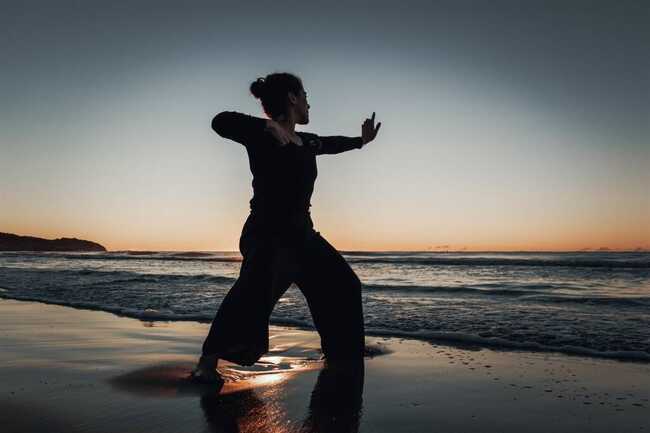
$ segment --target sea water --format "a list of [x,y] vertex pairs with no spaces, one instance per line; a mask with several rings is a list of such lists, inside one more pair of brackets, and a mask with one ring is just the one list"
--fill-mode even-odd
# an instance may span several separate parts
[[[426,340],[496,347],[551,351],[634,360],[650,361],[650,253],[583,252],[579,253],[463,253],[405,252],[342,252],[363,283],[363,307],[367,334],[412,337]],[[241,261],[240,253],[230,252],[150,252],[62,253],[0,252],[0,297],[38,301],[107,311],[144,320],[211,320],[223,298],[238,277]],[[313,328],[307,305],[298,287],[293,284],[278,303],[271,318],[271,323]]]

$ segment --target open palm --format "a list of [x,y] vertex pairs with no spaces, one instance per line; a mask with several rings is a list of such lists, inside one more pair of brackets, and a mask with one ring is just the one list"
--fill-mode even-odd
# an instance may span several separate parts
[[362,125],[362,142],[364,145],[370,141],[374,140],[381,125],[380,121],[375,128],[375,112],[373,112],[372,117],[365,119]]

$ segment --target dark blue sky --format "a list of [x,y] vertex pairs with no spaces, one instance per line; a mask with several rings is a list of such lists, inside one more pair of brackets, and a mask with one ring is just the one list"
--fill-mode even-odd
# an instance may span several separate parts
[[[650,8],[647,2],[484,1],[362,2],[317,5],[310,2],[132,2],[122,5],[105,2],[4,2],[0,7],[2,74],[0,190],[11,211],[0,218],[0,230],[50,235],[85,233],[110,245],[132,247],[232,249],[251,193],[243,149],[223,143],[206,127],[212,115],[227,108],[262,116],[258,103],[247,93],[250,81],[279,69],[301,75],[310,95],[313,122],[304,129],[324,134],[358,135],[362,120],[375,110],[383,130],[372,151],[321,161],[322,172],[315,197],[323,224],[347,248],[413,247],[439,243],[473,247],[510,247],[532,243],[540,248],[633,245],[650,242],[648,230],[638,224],[650,213],[647,197],[650,131]],[[582,245],[593,233],[622,219],[624,226],[598,238],[596,245]],[[129,227],[133,242],[113,231],[116,218]],[[531,217],[535,227],[552,233],[550,240],[529,234]],[[377,224],[355,226],[372,209]],[[398,219],[408,228],[385,230]],[[577,227],[591,228],[569,242]],[[178,234],[178,239],[160,240],[169,230]],[[185,217],[201,230],[186,229]],[[346,217],[347,232],[335,220]],[[473,232],[479,214],[484,225]],[[341,193],[341,181],[352,186]],[[169,209],[170,201],[185,211]]]

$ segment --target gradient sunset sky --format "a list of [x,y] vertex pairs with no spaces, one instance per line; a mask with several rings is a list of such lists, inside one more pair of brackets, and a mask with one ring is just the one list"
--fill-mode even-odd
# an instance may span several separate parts
[[296,129],[324,135],[360,136],[362,121],[374,112],[382,125],[377,139],[361,150],[318,157],[319,172],[311,207],[316,229],[340,250],[557,250],[650,248],[650,7],[648,2],[508,1],[345,2],[345,7],[326,2],[127,2],[23,2],[0,5],[2,67],[0,74],[0,231],[47,237],[77,237],[96,241],[113,250],[236,250],[252,191],[245,147],[217,136],[209,127],[213,115],[226,109],[264,117],[260,104],[248,91],[250,82],[271,72],[288,71],[301,77],[309,96],[311,123]]

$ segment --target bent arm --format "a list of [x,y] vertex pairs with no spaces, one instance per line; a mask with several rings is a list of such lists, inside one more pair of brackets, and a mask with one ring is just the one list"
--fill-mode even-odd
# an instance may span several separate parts
[[236,141],[245,146],[254,142],[260,138],[264,133],[265,129],[268,125],[268,119],[264,119],[233,111],[224,111],[217,114],[212,121],[212,128],[216,133],[225,138]]
[[363,145],[362,137],[358,136],[357,137],[337,136],[319,136],[315,139],[320,142],[315,153],[318,155],[323,154],[336,154],[355,149],[361,149]]

